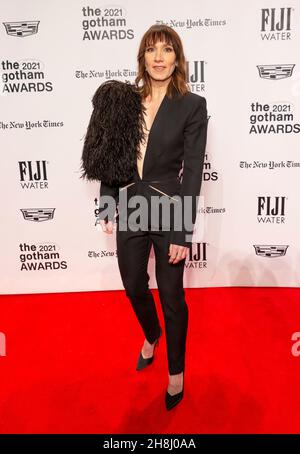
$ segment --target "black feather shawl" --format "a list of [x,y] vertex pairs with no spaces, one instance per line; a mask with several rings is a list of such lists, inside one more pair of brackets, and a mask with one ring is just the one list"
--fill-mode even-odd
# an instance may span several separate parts
[[85,137],[81,160],[82,178],[89,180],[99,180],[111,186],[120,185],[128,181],[136,169],[136,163],[137,159],[140,155],[139,146],[140,142],[145,140],[144,129],[145,124],[144,115],[144,108],[141,101],[141,97],[136,87],[127,81],[123,82],[115,80],[108,80],[100,85],[92,98],[93,110],[89,123]]

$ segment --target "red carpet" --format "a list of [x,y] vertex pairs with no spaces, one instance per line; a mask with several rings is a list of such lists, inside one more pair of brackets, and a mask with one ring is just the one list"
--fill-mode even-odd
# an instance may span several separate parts
[[[148,370],[136,372],[135,367],[139,351],[143,341],[143,335],[124,292],[102,292],[0,296],[0,330],[6,337],[6,356],[0,356],[0,433],[250,433],[300,433],[300,393],[299,388],[300,356],[292,356],[292,333],[300,331],[300,318],[299,289],[267,288],[219,288],[214,289],[186,289],[190,320],[187,346],[185,396],[179,406],[167,413],[164,406],[164,395],[167,384],[167,363],[164,336],[157,349],[155,360]],[[160,316],[163,321],[157,291],[153,290]]]

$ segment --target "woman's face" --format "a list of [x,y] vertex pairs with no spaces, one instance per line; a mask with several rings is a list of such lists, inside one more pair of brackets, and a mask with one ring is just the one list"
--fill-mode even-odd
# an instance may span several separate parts
[[146,47],[145,52],[145,66],[148,73],[151,78],[158,81],[163,81],[170,77],[175,69],[176,55],[172,45],[168,44],[165,42],[158,41],[151,46]]

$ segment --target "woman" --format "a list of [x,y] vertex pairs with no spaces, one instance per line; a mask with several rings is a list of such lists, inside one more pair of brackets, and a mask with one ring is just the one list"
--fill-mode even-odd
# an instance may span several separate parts
[[[140,144],[140,151],[136,171],[129,182],[120,188],[101,183],[100,192],[100,206],[102,195],[111,195],[118,202],[122,192],[126,192],[128,202],[134,196],[142,196],[151,204],[154,197],[161,197],[173,202],[175,212],[180,201],[180,210],[171,216],[171,223],[167,229],[160,215],[155,218],[150,209],[142,215],[149,215],[148,221],[138,230],[123,219],[122,209],[118,211],[116,236],[119,269],[125,290],[145,336],[145,340],[138,359],[137,370],[141,370],[150,365],[154,357],[154,350],[162,333],[152,294],[148,286],[149,277],[147,268],[151,244],[154,248],[156,279],[165,322],[169,377],[169,381],[165,396],[166,407],[169,411],[182,400],[184,388],[185,355],[188,320],[188,309],[184,296],[183,281],[184,263],[189,251],[192,228],[175,228],[176,222],[182,220],[185,212],[191,216],[193,225],[196,217],[197,201],[200,192],[207,133],[207,114],[205,98],[190,92],[186,80],[186,63],[180,37],[172,28],[164,25],[153,25],[144,35],[141,41],[138,56],[138,75],[135,82],[141,94],[142,102],[145,108],[146,141]],[[108,218],[100,208],[100,221],[103,231],[110,234],[113,232],[113,218]],[[120,220],[126,223],[127,229],[120,228]],[[188,195],[192,200],[192,205],[187,203]],[[130,207],[126,206],[127,211],[132,212]],[[178,178],[182,170],[181,180]]]

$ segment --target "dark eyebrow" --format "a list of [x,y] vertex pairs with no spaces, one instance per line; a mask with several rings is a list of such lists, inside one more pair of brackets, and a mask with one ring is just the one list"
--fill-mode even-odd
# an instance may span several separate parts
[[[164,44],[163,47],[169,47],[167,46],[174,47],[172,44],[168,43],[169,44]],[[151,44],[146,45],[146,47],[154,47],[156,43],[155,44],[151,43]]]

